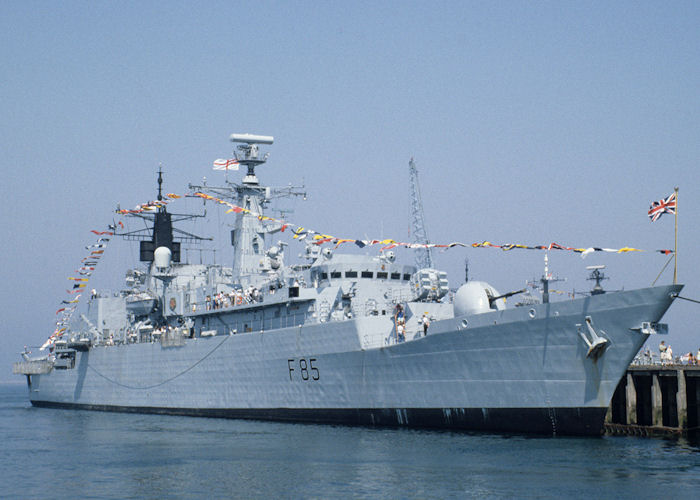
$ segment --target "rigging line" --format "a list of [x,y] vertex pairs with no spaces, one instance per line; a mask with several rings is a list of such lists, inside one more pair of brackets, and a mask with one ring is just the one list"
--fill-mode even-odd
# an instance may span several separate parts
[[676,298],[692,302],[700,304],[700,301],[684,297],[681,296],[677,294],[672,295]]
[[668,265],[671,261],[671,260],[675,258],[675,252],[668,260],[660,272],[657,276],[655,280],[653,281],[651,286],[654,286],[656,282],[657,282],[661,275],[665,270]]
[[123,384],[104,375],[88,364],[88,367],[98,375],[109,382],[128,389],[145,390],[155,388],[163,385],[183,375],[191,370],[206,359],[218,349],[225,342],[231,337],[228,334],[222,341],[203,357],[192,365],[181,372],[159,383],[149,386],[139,387]]

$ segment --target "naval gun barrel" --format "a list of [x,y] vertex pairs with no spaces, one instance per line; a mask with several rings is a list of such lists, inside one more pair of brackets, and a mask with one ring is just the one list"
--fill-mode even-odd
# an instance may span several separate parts
[[517,294],[523,293],[527,291],[527,288],[524,288],[524,289],[513,291],[494,297],[489,297],[489,306],[491,306],[496,300],[504,298],[507,298]]

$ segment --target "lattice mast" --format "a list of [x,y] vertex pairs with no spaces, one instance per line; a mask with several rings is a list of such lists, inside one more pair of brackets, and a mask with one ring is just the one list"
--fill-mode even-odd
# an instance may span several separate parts
[[[411,211],[412,223],[411,227],[413,234],[413,242],[419,244],[428,244],[429,242],[426,231],[425,226],[423,207],[418,180],[418,172],[413,157],[409,162],[410,185],[411,203]],[[418,269],[433,268],[433,262],[430,248],[423,247],[415,249],[415,262]]]

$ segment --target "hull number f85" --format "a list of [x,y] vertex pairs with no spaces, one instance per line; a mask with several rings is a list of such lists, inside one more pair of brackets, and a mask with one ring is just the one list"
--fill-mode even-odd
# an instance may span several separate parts
[[320,377],[320,373],[317,367],[314,365],[318,359],[314,358],[304,358],[292,358],[288,360],[289,377],[291,381],[300,379],[304,381],[312,380],[317,381]]

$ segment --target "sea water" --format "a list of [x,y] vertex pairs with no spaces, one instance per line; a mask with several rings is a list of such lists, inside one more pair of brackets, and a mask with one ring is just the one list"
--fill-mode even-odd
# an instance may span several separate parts
[[696,498],[700,489],[700,443],[683,438],[598,437],[576,438],[317,425],[33,408],[28,401],[26,385],[0,383],[0,498],[174,498],[619,498]]

